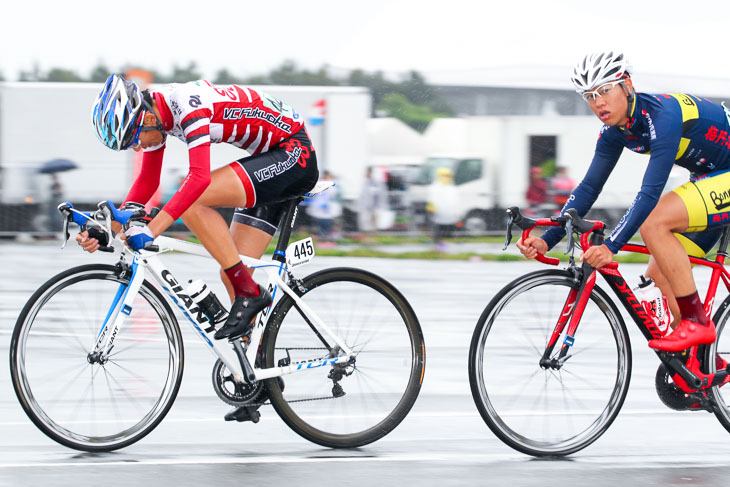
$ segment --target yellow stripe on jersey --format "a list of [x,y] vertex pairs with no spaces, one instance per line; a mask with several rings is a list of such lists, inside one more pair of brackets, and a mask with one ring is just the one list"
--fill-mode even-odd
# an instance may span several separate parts
[[700,189],[694,182],[688,182],[672,190],[683,200],[687,209],[689,220],[689,225],[687,231],[691,232],[704,230],[707,226],[707,220],[708,210],[703,196]]
[[694,257],[703,258],[706,254],[704,250],[698,245],[687,237],[683,235],[678,233],[674,233],[674,235],[680,242],[689,256]]
[[[698,108],[696,103],[691,96],[684,94],[668,94],[675,98],[679,103],[682,115],[683,123],[689,120],[698,118]],[[680,159],[684,154],[689,146],[690,140],[687,138],[682,137],[680,141],[677,154],[675,160]]]

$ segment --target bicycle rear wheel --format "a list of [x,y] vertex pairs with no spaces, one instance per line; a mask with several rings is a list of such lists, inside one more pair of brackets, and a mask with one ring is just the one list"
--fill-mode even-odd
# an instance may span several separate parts
[[[717,332],[717,339],[713,344],[706,346],[705,363],[708,367],[708,373],[715,373],[723,365],[730,362],[730,331],[728,328],[728,323],[730,316],[730,297],[729,295],[718,308],[714,316],[714,321]],[[711,387],[707,394],[713,399],[714,405],[714,411],[717,418],[726,430],[730,433],[730,386],[726,383],[722,385]]]
[[165,300],[148,281],[143,283],[131,311],[114,342],[114,347],[106,363],[90,363],[89,356],[111,304],[120,287],[129,284],[124,267],[94,264],[70,269],[52,278],[37,290],[26,304],[16,323],[10,346],[10,371],[15,392],[27,415],[40,430],[57,442],[71,448],[86,451],[110,451],[130,445],[145,436],[159,424],[173,403],[181,383],[183,368],[183,344],[177,321]]
[[[481,415],[491,430],[504,442],[516,450],[535,456],[556,456],[569,454],[588,446],[606,431],[620,410],[627,392],[630,378],[631,362],[629,338],[621,316],[615,306],[599,287],[594,288],[576,332],[575,343],[562,367],[558,369],[541,369],[540,360],[573,285],[572,275],[568,271],[548,270],[528,274],[510,283],[495,296],[481,315],[473,335],[469,356],[469,375],[473,398]],[[556,358],[562,342],[560,338],[551,356]]]
[[[267,380],[267,387],[272,404],[285,423],[303,437],[320,445],[337,448],[353,448],[373,442],[389,433],[402,421],[415,402],[422,383],[425,365],[425,348],[421,329],[415,314],[405,298],[388,282],[369,272],[348,268],[335,268],[316,273],[302,280],[303,292],[296,290],[303,300],[356,355],[353,364],[324,366],[283,376],[283,382],[272,379]],[[274,367],[281,361],[299,362],[316,358],[331,358],[342,352],[327,339],[317,335],[307,323],[291,298],[285,295],[274,309],[264,337],[266,367]]]

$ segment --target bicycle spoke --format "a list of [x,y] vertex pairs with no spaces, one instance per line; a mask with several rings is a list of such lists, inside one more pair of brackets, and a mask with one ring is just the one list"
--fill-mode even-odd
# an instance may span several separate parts
[[615,417],[627,392],[628,355],[618,351],[628,347],[627,335],[620,317],[604,295],[594,291],[584,310],[576,334],[580,341],[580,348],[570,350],[564,361],[559,359],[562,346],[558,340],[549,358],[561,360],[561,369],[541,368],[539,364],[547,342],[554,333],[556,319],[543,319],[562,315],[572,284],[572,275],[563,271],[542,271],[517,279],[500,293],[485,311],[474,333],[470,353],[470,375],[475,401],[483,417],[493,430],[499,431],[501,439],[518,450],[535,455],[561,455],[574,452],[589,444],[602,434]]
[[[420,380],[422,361],[413,361],[413,354],[421,351],[421,345],[414,347],[411,329],[418,329],[409,311],[402,310],[388,297],[391,292],[388,288],[368,275],[359,271],[347,269],[321,272],[321,281],[308,281],[305,286],[308,290],[302,298],[352,352],[355,359],[354,365],[347,366],[348,375],[337,380],[345,395],[336,398],[331,395],[335,383],[325,374],[298,373],[284,377],[286,385],[282,396],[272,395],[272,403],[293,429],[306,438],[326,446],[357,446],[369,443],[382,436],[400,422],[402,413],[410,408],[415,396],[405,396],[410,387],[417,389],[421,385],[413,380],[415,373]],[[277,315],[282,324],[276,328],[275,343],[268,344],[267,361],[274,364],[282,354],[270,359],[272,351],[288,348],[293,355],[296,348],[312,348],[308,353],[305,349],[291,360],[311,360],[313,354],[313,334],[306,329],[298,313],[293,313],[288,302],[282,301]],[[324,404],[300,401],[304,398],[318,399],[325,397],[332,398]],[[341,279],[340,276],[354,276],[356,280]],[[338,374],[338,368],[333,368],[328,372]],[[394,416],[399,419],[385,421]]]
[[[146,282],[140,287],[132,306],[138,318],[127,318],[123,335],[117,337],[116,346],[103,366],[99,356],[88,355],[100,330],[89,331],[103,323],[122,281],[117,277],[120,267],[93,264],[69,270],[53,278],[32,297],[29,312],[19,318],[13,338],[12,366],[17,372],[12,376],[16,392],[25,398],[24,409],[28,415],[44,427],[43,431],[51,438],[67,446],[85,451],[107,451],[120,448],[139,440],[153,429],[174,401],[181,379],[182,342],[175,318],[159,292]],[[142,333],[152,330],[154,335],[134,336],[139,326]],[[35,364],[42,356],[44,368]],[[87,337],[91,345],[84,346]],[[178,359],[173,363],[171,353]]]

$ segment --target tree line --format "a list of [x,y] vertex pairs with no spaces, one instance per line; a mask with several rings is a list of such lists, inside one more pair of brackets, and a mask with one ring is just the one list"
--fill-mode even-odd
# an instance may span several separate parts
[[[300,68],[294,61],[287,60],[267,73],[245,77],[236,76],[225,68],[220,69],[210,81],[216,84],[267,85],[344,86],[363,86],[370,90],[373,100],[373,116],[389,116],[397,118],[420,132],[424,131],[432,119],[439,117],[453,116],[453,111],[446,102],[439,97],[435,89],[427,83],[424,77],[416,71],[406,72],[398,81],[388,80],[382,71],[368,72],[360,69],[334,74],[325,66],[312,70]],[[112,72],[125,72],[129,65],[118,71],[112,71],[103,63],[98,63],[86,78],[72,70],[56,67],[44,72],[36,65],[31,70],[19,72],[19,81],[69,82],[104,82]],[[174,65],[171,73],[167,74],[150,69],[156,83],[185,82],[203,78],[195,62],[191,62],[186,66]],[[0,81],[4,80],[1,71]]]

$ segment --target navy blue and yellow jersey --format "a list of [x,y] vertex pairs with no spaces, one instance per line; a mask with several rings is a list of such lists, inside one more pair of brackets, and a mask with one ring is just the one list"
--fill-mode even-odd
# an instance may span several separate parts
[[[639,193],[605,243],[612,252],[616,253],[633,236],[656,205],[667,182],[671,170],[674,164],[687,168],[694,177],[730,168],[730,115],[723,106],[702,98],[685,94],[665,94],[655,95],[639,93],[634,98],[631,114],[625,127],[609,126],[604,125],[600,132],[593,159],[584,178],[572,194],[561,212],[574,207],[582,217],[586,214],[598,197],[624,148],[650,156]],[[565,235],[560,227],[553,227],[542,237],[551,249]]]

